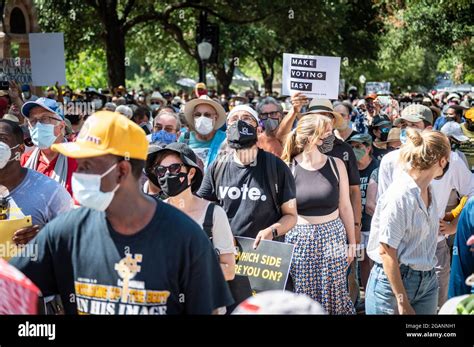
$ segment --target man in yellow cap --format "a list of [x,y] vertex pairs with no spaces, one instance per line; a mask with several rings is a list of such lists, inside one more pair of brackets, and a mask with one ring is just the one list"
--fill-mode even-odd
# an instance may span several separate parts
[[140,188],[139,181],[147,155],[148,142],[144,132],[139,126],[126,118],[109,111],[102,111],[94,114],[86,120],[75,143],[54,144],[53,150],[78,160],[78,169],[71,180],[75,199],[83,206],[66,214],[46,225],[32,242],[36,244],[38,253],[36,261],[26,257],[14,258],[11,262],[40,288],[43,295],[60,294],[66,313],[97,314],[209,314],[218,308],[230,305],[233,301],[211,245],[200,227],[183,213],[142,193]]
[[468,161],[470,170],[474,173],[474,107],[472,107],[466,111],[464,117],[466,121],[461,126],[464,135],[468,137],[470,140],[461,146],[461,150],[465,155]]

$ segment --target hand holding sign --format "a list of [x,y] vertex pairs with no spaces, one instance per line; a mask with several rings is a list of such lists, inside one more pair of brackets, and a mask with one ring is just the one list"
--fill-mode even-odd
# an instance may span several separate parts
[[271,228],[268,228],[261,230],[257,235],[253,245],[253,249],[257,249],[258,245],[259,245],[261,240],[273,240],[273,237]]
[[302,107],[308,104],[310,102],[309,101],[306,95],[305,95],[301,92],[295,92],[291,97],[291,103],[293,107],[294,111],[294,112],[299,113],[301,112]]

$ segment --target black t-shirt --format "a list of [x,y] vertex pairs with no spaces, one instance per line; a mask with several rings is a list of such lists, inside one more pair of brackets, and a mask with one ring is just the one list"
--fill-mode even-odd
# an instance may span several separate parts
[[266,156],[274,155],[259,149],[256,162],[245,166],[237,164],[234,160],[225,161],[221,170],[222,176],[219,180],[219,187],[216,187],[215,172],[219,160],[215,160],[208,169],[205,175],[198,195],[207,200],[218,201],[227,214],[233,234],[239,236],[255,238],[259,231],[268,227],[278,221],[281,217],[281,213],[276,210],[268,182],[269,175],[273,174],[278,185],[277,200],[279,206],[295,198],[295,181],[289,168],[282,160],[276,157],[276,173],[267,173]]
[[66,314],[210,314],[216,308],[226,306],[233,302],[231,295],[211,243],[201,228],[192,219],[168,204],[157,202],[156,212],[149,224],[139,232],[131,236],[125,236],[113,230],[104,213],[83,207],[61,215],[45,226],[31,243],[37,245],[38,259],[20,257],[12,259],[10,263],[21,271],[37,285],[45,296],[56,294],[60,294]]
[[368,167],[363,170],[359,170],[360,178],[360,186],[362,201],[362,227],[361,231],[370,231],[371,221],[372,217],[366,213],[365,209],[366,203],[366,197],[368,184],[371,176],[374,170],[375,170],[379,167],[380,163],[377,159],[372,158],[372,160]]
[[325,155],[327,155],[341,159],[345,164],[348,175],[349,185],[353,186],[360,184],[360,180],[359,173],[357,166],[357,161],[354,153],[351,146],[347,143],[337,138],[335,138],[334,142],[334,146],[332,150]]
[[373,150],[372,154],[375,159],[379,161],[381,161],[383,157],[384,156],[392,150],[388,149],[384,149],[378,148],[374,146],[372,146]]

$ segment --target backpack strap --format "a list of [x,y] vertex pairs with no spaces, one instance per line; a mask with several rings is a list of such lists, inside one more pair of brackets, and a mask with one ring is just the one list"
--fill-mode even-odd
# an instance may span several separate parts
[[270,153],[265,153],[266,175],[270,189],[271,194],[275,209],[280,213],[281,208],[278,202],[278,192],[279,190],[277,178],[278,178],[277,165],[277,157]]
[[215,204],[211,202],[212,203],[209,203],[207,208],[204,221],[202,226],[208,237],[208,238],[212,240],[212,234],[213,226],[214,222],[213,221]]
[[340,176],[339,178],[339,173],[336,162],[335,161],[333,157],[329,156],[328,155],[328,159],[332,170],[337,179],[337,180],[339,184]]
[[189,145],[190,139],[190,131],[187,131],[184,135],[184,143],[187,145]]

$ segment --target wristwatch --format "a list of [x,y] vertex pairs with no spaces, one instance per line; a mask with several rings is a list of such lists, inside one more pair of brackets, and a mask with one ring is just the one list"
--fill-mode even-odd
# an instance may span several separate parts
[[277,238],[278,236],[278,232],[276,228],[275,227],[271,227],[272,235],[273,239]]

